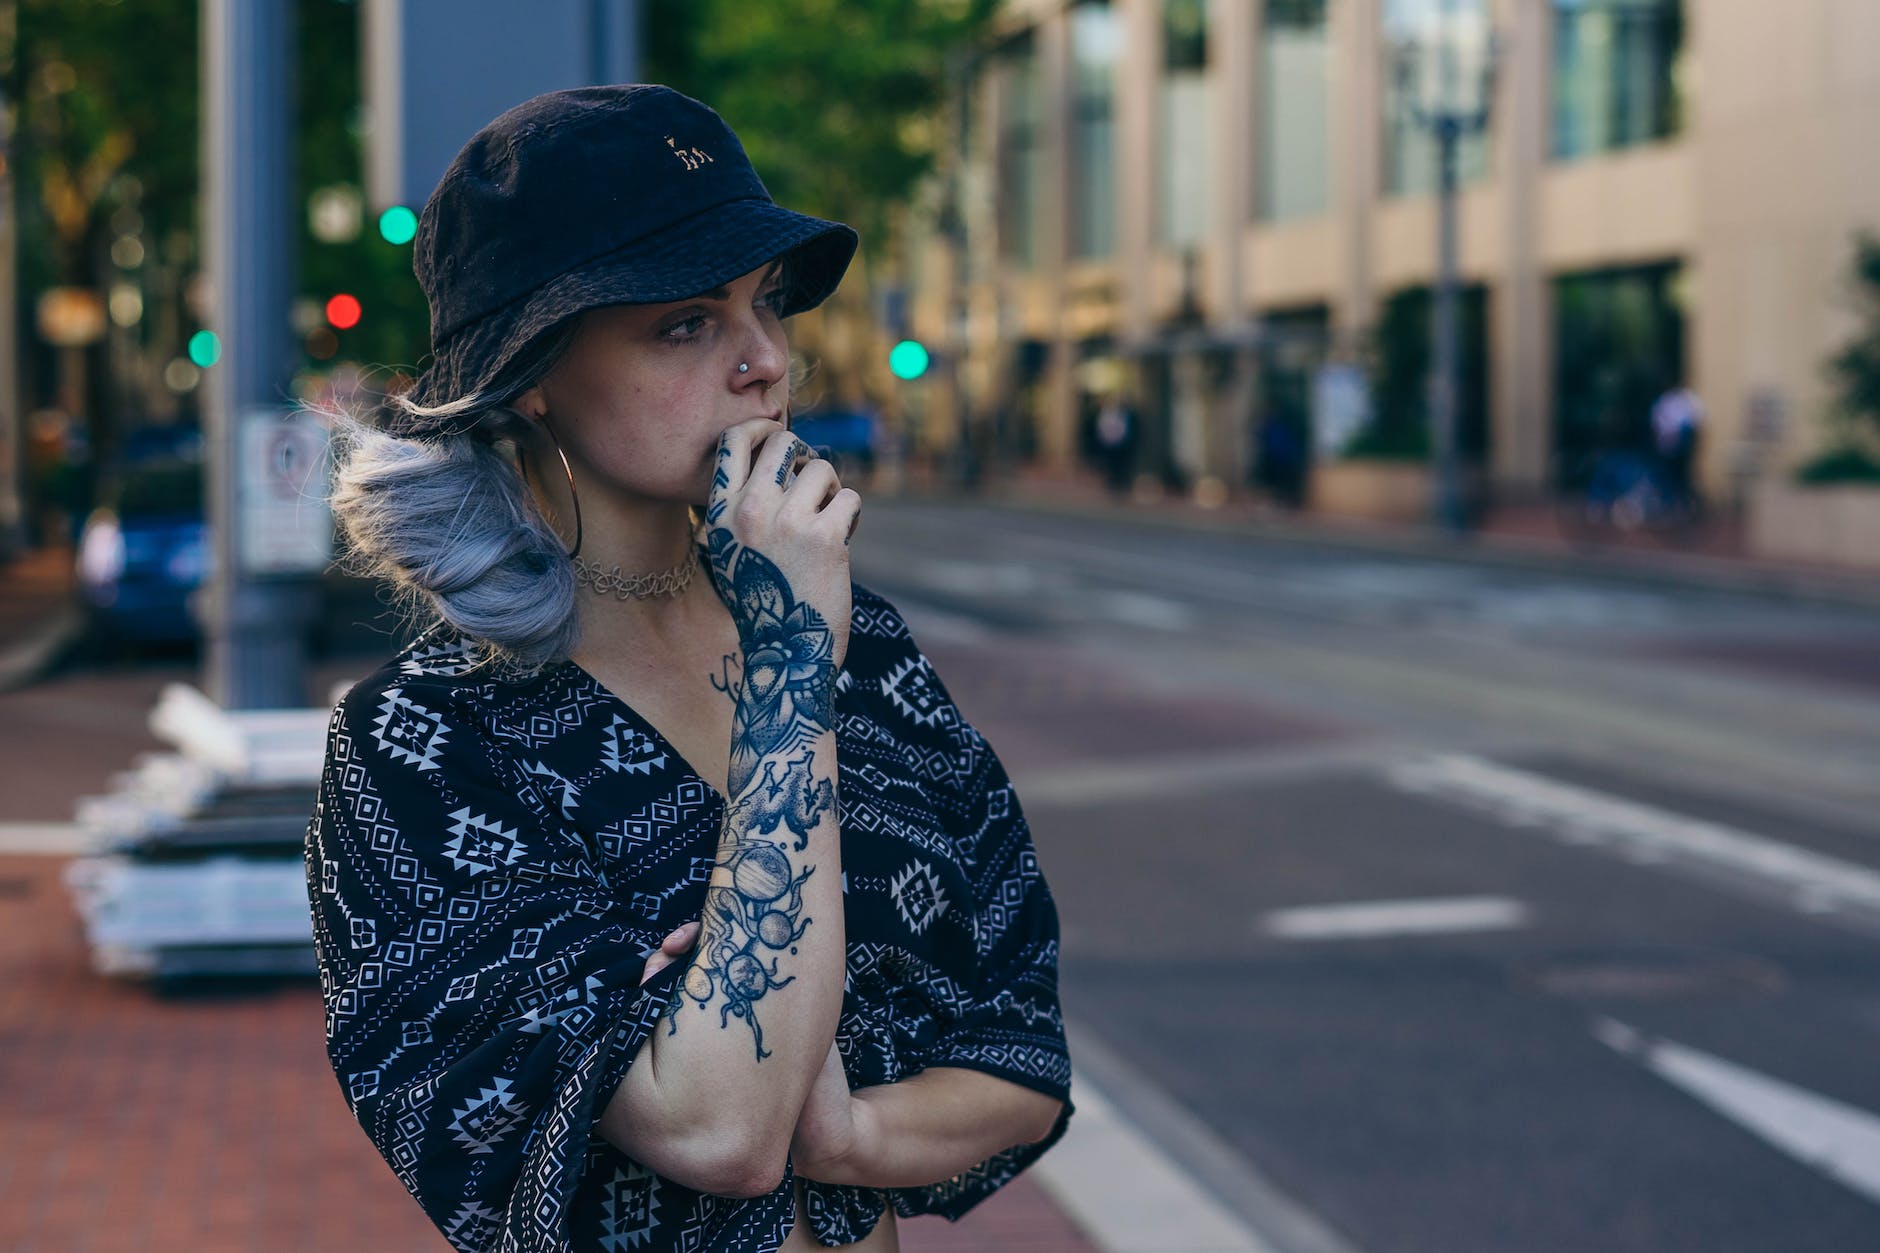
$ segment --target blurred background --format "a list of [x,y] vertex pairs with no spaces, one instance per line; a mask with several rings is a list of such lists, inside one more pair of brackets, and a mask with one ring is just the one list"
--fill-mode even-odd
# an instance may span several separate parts
[[1880,4],[1870,0],[193,0],[0,0],[0,745],[0,1248],[33,1249],[443,1248],[347,1115],[324,1057],[299,852],[332,694],[388,657],[410,630],[379,589],[347,574],[324,507],[325,431],[301,406],[369,406],[424,367],[429,319],[410,265],[417,210],[456,148],[488,118],[535,92],[599,81],[665,81],[720,110],[781,203],[856,224],[864,250],[837,296],[790,332],[813,375],[795,419],[869,501],[853,553],[858,579],[891,597],[1017,782],[1063,917],[1063,982],[1081,1109],[1063,1146],[962,1224],[907,1223],[908,1249],[1853,1250],[1880,1246],[1880,651]]

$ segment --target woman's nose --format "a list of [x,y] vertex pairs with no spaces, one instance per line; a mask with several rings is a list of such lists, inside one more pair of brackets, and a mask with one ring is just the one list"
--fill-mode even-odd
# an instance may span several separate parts
[[[767,389],[781,381],[787,372],[788,364],[787,348],[779,342],[780,337],[754,320],[751,333],[746,341],[745,349],[733,367],[735,382],[742,384],[757,384]],[[738,365],[748,366],[748,370],[739,370]]]

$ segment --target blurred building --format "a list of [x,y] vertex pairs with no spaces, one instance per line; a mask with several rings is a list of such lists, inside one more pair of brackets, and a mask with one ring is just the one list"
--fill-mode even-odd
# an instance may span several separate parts
[[1503,499],[1541,491],[1588,449],[1648,438],[1650,403],[1664,388],[1688,382],[1708,408],[1699,472],[1711,490],[1813,451],[1828,403],[1822,362],[1854,329],[1849,279],[1854,231],[1880,222],[1880,3],[1791,0],[1010,0],[996,45],[956,60],[950,156],[929,228],[910,251],[908,329],[940,350],[940,367],[909,409],[916,439],[935,451],[963,443],[989,455],[1069,467],[1100,392],[1120,385],[1142,411],[1142,469],[1178,484],[1244,485],[1255,470],[1261,422],[1287,421],[1325,445],[1327,363],[1362,368],[1379,452],[1421,424],[1436,246],[1433,143],[1406,106],[1396,50],[1447,20],[1491,21],[1501,46],[1489,128],[1461,153],[1462,445]]

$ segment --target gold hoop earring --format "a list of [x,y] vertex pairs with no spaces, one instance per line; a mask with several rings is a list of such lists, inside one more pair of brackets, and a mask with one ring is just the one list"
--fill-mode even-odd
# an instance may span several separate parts
[[545,413],[540,420],[540,424],[549,437],[562,464],[568,485],[576,523],[576,539],[568,554],[570,559],[577,557],[581,549],[584,537],[582,514],[571,466]]

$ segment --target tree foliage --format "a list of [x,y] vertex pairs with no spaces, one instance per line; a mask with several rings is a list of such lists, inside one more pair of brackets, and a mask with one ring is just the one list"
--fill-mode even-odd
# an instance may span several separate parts
[[1862,323],[1855,337],[1829,359],[1829,373],[1838,387],[1838,401],[1844,417],[1875,434],[1880,434],[1880,237],[1864,231],[1854,240],[1853,298]]
[[976,39],[997,4],[994,0],[646,0],[646,76],[697,97],[714,107],[736,131],[773,196],[783,204],[855,224],[877,256],[888,242],[895,209],[931,167],[944,132],[937,118],[947,90],[947,51]]

